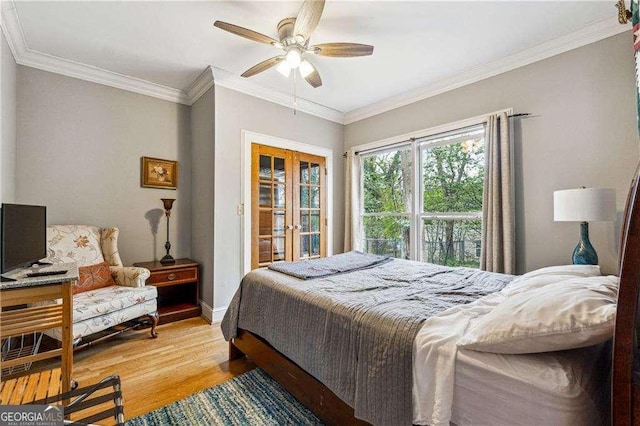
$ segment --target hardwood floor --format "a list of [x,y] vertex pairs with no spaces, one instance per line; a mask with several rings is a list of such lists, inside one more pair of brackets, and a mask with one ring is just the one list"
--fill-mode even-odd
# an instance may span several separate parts
[[137,331],[131,331],[74,354],[74,364],[73,377],[82,386],[97,382],[107,376],[115,374],[121,376],[125,417],[129,419],[149,412],[199,391],[215,385],[255,368],[254,364],[245,358],[228,362],[228,343],[224,340],[218,324],[211,325],[201,318],[194,318],[158,326],[158,338],[154,339],[150,338],[148,329]]

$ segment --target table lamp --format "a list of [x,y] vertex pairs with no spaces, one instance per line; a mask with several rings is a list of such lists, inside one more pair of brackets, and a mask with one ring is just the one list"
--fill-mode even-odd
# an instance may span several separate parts
[[596,252],[589,240],[588,229],[588,222],[607,221],[614,221],[616,216],[615,195],[615,189],[609,188],[587,188],[583,187],[578,189],[560,190],[554,192],[554,221],[569,221],[580,222],[580,241],[573,251],[572,260],[574,264],[587,264],[598,265],[598,258]]
[[174,203],[175,199],[161,199],[165,210],[165,215],[167,219],[167,240],[165,244],[166,255],[160,260],[161,264],[169,264],[176,263],[174,259],[170,254],[171,244],[169,240],[169,220],[173,203]]

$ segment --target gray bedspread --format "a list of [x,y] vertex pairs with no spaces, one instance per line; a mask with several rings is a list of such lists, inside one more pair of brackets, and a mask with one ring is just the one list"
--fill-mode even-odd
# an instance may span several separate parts
[[275,262],[269,265],[269,269],[302,279],[311,279],[368,268],[390,261],[389,257],[355,251],[348,252],[328,257],[311,260],[303,260],[291,262]]
[[227,341],[235,336],[239,327],[262,337],[275,348],[319,380],[353,408],[357,417],[377,425],[412,425],[412,353],[415,336],[424,320],[455,305],[468,303],[482,296],[502,289],[514,277],[465,268],[453,268],[411,261],[394,260],[372,268],[305,281],[266,269],[255,270],[245,276],[222,321],[222,330]]

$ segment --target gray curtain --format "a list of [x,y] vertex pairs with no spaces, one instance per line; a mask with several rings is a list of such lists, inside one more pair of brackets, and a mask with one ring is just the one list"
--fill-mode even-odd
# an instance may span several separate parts
[[513,158],[509,118],[505,112],[488,118],[485,137],[485,172],[483,202],[483,217],[481,259],[480,266],[482,270],[511,274],[515,274],[515,234],[513,184]]

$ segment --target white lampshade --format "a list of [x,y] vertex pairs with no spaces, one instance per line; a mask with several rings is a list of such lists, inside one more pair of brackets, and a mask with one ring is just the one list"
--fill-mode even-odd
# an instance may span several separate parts
[[592,222],[603,221],[614,221],[616,216],[615,193],[615,189],[609,188],[582,188],[578,189],[560,190],[554,192],[554,221],[561,221]]

